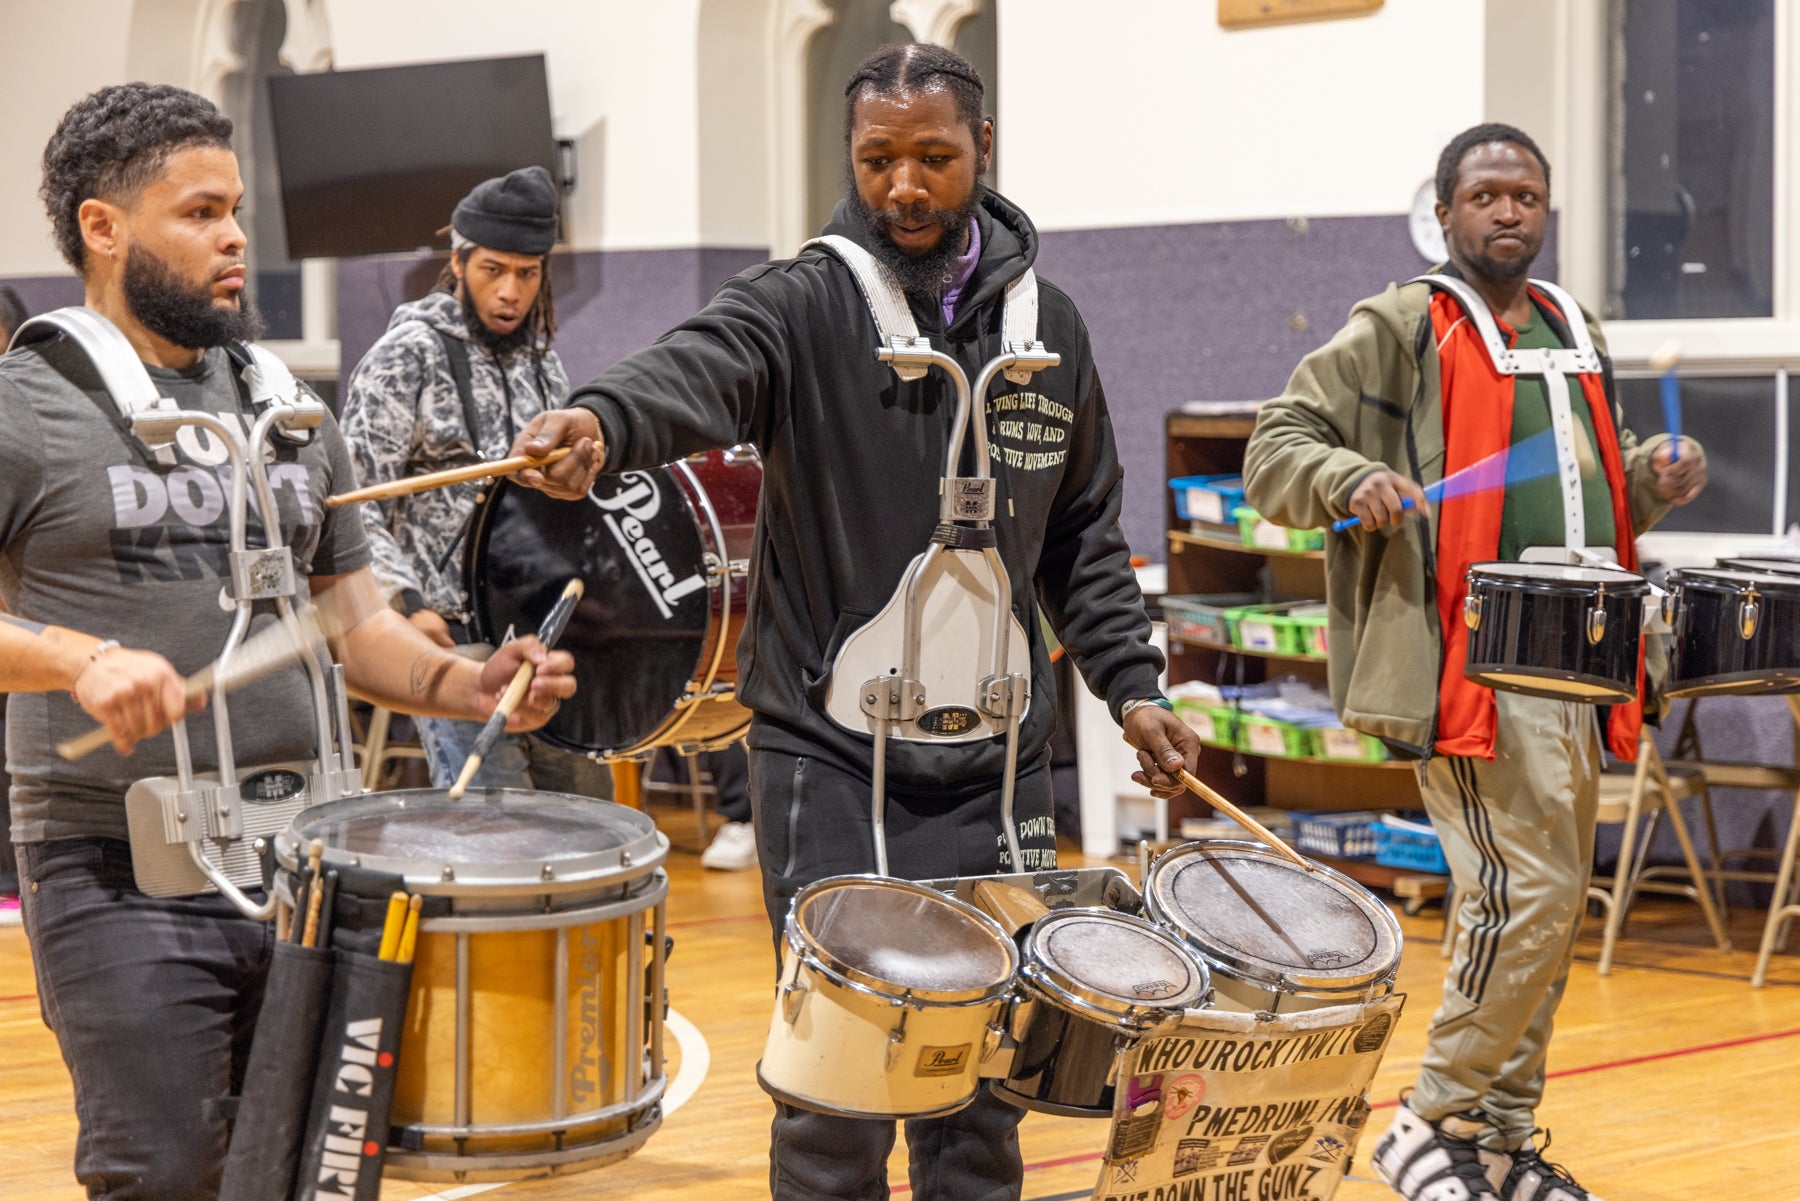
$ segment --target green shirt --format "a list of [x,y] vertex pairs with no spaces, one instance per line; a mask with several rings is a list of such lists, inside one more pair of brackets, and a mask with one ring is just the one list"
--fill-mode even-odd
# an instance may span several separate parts
[[[1560,477],[1553,473],[1538,478],[1509,482],[1505,491],[1498,556],[1502,560],[1517,560],[1525,548],[1536,546],[1561,546],[1564,542],[1563,513]],[[1609,488],[1600,459],[1590,410],[1578,378],[1571,376],[1566,379],[1578,435],[1594,450],[1582,467],[1587,547],[1612,547],[1616,534]],[[1551,419],[1544,377],[1524,374],[1514,377],[1514,402],[1510,441],[1515,445],[1551,427]],[[1551,324],[1534,305],[1531,320],[1517,328],[1514,349],[1560,349],[1564,347]]]

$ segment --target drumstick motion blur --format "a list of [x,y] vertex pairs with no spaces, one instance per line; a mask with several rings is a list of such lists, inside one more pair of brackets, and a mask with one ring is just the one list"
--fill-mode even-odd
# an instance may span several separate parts
[[1650,358],[1649,366],[1660,375],[1660,393],[1665,425],[1670,441],[1670,463],[1678,461],[1682,429],[1680,386],[1677,371],[1683,348],[1679,340],[1670,340],[1662,345]]
[[[1427,502],[1434,503],[1555,474],[1558,469],[1553,429],[1546,429],[1457,471],[1424,488]],[[1363,524],[1360,517],[1351,517],[1332,522],[1332,532],[1343,532]],[[1402,509],[1416,508],[1411,498],[1402,498]]]
[[389,499],[467,482],[509,475],[525,469],[545,466],[558,461],[571,452],[571,447],[559,447],[542,456],[517,456],[412,476],[327,497],[325,503],[328,509],[362,501]]
[[[533,666],[528,661],[520,665],[488,721],[476,739],[460,774],[448,793],[450,799],[457,800],[461,798],[487,755],[503,732],[508,720],[522,699],[533,675]],[[578,578],[572,578],[545,619],[538,636],[546,651],[555,645],[584,589],[584,583]]]

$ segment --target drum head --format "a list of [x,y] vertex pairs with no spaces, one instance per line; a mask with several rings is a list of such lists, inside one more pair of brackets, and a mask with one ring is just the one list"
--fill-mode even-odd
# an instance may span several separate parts
[[915,994],[941,1001],[972,1000],[991,995],[1009,984],[1017,966],[1017,949],[998,925],[975,908],[935,890],[905,881],[873,876],[834,877],[808,886],[795,897],[788,921],[789,940],[797,939],[827,967],[881,992]]
[[1036,921],[1027,935],[1023,950],[1028,975],[1045,983],[1060,1002],[1116,1020],[1146,1010],[1176,1011],[1201,1005],[1211,984],[1204,965],[1170,934],[1143,920],[1111,911],[1070,909],[1053,912]]
[[671,468],[601,477],[583,503],[562,501],[502,479],[477,508],[467,550],[465,576],[476,629],[483,640],[497,644],[510,628],[517,635],[535,632],[571,576],[583,579],[586,589],[558,645],[574,655],[577,692],[536,735],[566,750],[603,753],[635,745],[654,732],[681,700],[704,652],[711,611],[701,529]]
[[1371,893],[1339,873],[1315,864],[1312,870],[1301,869],[1271,849],[1252,843],[1212,841],[1188,844],[1168,852],[1152,868],[1145,898],[1157,920],[1178,930],[1220,973],[1282,990],[1315,993],[1356,992],[1391,975],[1399,960],[1401,936],[1397,920]]
[[473,790],[454,802],[440,789],[420,789],[368,794],[303,809],[277,845],[284,865],[293,865],[314,838],[324,842],[326,863],[349,863],[371,870],[404,876],[414,892],[450,893],[466,890],[548,893],[648,869],[666,857],[667,846],[646,814],[616,804],[562,794],[503,789]]
[[1630,596],[1648,594],[1648,581],[1639,574],[1628,570],[1546,562],[1492,561],[1472,564],[1468,571],[1473,580],[1490,580],[1504,587],[1545,592],[1590,594],[1598,584],[1608,591]]
[[1794,576],[1800,576],[1800,557],[1787,557],[1771,555],[1722,558],[1717,560],[1716,566],[1721,569],[1746,572]]

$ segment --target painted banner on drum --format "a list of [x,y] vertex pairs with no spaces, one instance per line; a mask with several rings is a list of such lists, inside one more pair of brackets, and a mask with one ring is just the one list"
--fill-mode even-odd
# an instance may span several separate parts
[[1347,1169],[1370,1112],[1367,1093],[1403,1007],[1403,994],[1366,1005],[1340,1006],[1269,1018],[1215,1010],[1194,1010],[1152,1029],[1122,1061],[1107,1151],[1094,1196],[1099,1201],[1322,1201],[1332,1196]]

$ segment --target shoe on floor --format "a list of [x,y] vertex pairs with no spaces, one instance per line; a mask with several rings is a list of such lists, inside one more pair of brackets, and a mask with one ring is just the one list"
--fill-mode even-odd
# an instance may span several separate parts
[[20,925],[22,921],[22,915],[20,905],[20,897],[16,894],[0,894],[0,926],[11,926]]
[[1540,1131],[1544,1136],[1542,1149],[1529,1142],[1511,1155],[1511,1168],[1503,1183],[1500,1193],[1502,1201],[1601,1201],[1580,1186],[1565,1168],[1544,1159],[1542,1153],[1550,1144],[1549,1131]]
[[713,870],[742,871],[755,867],[758,861],[755,833],[750,822],[731,822],[721,827],[710,844],[701,855],[702,866]]
[[1514,1162],[1508,1155],[1479,1147],[1474,1140],[1486,1124],[1478,1117],[1449,1116],[1433,1124],[1415,1114],[1403,1102],[1388,1130],[1376,1144],[1372,1163],[1378,1175],[1408,1201],[1499,1201],[1499,1187]]

